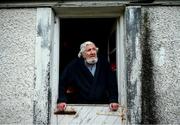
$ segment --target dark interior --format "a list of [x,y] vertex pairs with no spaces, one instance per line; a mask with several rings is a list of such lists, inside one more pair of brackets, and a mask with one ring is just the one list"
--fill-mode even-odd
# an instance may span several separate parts
[[110,46],[112,49],[115,45],[115,33],[110,33],[112,32],[112,28],[116,21],[116,19],[114,18],[89,18],[81,19],[83,18],[79,19],[60,19],[60,73],[62,72],[64,68],[73,58],[77,57],[79,50],[80,44],[86,41],[90,41],[94,42],[99,49],[99,55],[102,55],[107,57],[108,51],[108,40],[110,40]]
[[[111,64],[112,70],[114,70],[116,66],[116,51],[111,51],[114,50],[115,46],[116,35],[115,37],[116,31],[114,30],[115,31],[112,30],[116,20],[115,18],[99,18],[97,19],[89,18],[87,19],[60,19],[60,74],[61,74],[65,67],[73,58],[77,58],[77,57],[79,50],[80,44],[86,41],[90,41],[94,42],[99,49],[98,54],[99,56],[103,56],[108,58],[109,59]],[[73,86],[68,86],[66,90],[66,94],[68,101],[68,103],[76,103],[76,98],[75,96],[76,90]],[[110,51],[108,48],[109,45]]]

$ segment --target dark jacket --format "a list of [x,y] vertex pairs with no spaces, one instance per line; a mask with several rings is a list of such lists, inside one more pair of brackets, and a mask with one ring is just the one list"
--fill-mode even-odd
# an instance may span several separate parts
[[[74,60],[69,64],[68,64],[61,76],[59,83],[59,92],[58,103],[60,102],[64,102],[68,103],[72,102],[73,103],[82,103],[93,104],[91,103],[98,104],[109,103],[114,102],[118,102],[118,95],[117,82],[116,77],[111,70],[110,66],[107,60],[103,59],[98,59],[98,61],[96,65],[96,69],[94,77],[85,65],[84,62],[83,58],[78,58]],[[72,101],[68,100],[68,95],[67,97],[66,90],[67,86],[73,86],[75,91],[74,96],[74,101]]]

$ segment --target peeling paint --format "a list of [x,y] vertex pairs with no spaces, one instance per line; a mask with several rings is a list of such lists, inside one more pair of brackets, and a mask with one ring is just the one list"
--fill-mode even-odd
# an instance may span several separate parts
[[36,25],[37,31],[36,46],[35,65],[36,69],[35,70],[36,77],[35,86],[35,91],[34,102],[37,102],[33,105],[35,106],[34,111],[34,120],[35,124],[48,124],[50,123],[51,105],[51,97],[50,78],[50,56],[51,51],[50,49],[52,38],[51,34],[54,21],[50,18],[52,18],[52,9],[50,8],[38,8],[37,11],[37,27]]

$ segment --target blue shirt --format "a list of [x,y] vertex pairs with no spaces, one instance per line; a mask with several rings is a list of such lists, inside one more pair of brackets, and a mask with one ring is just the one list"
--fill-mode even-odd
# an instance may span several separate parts
[[89,70],[93,76],[94,76],[96,68],[96,64],[91,65],[93,64],[86,64],[88,63],[85,64],[86,66]]

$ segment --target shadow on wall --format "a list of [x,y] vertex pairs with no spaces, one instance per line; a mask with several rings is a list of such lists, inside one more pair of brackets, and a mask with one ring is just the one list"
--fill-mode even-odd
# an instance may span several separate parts
[[153,124],[157,123],[156,113],[155,109],[156,95],[154,89],[153,72],[153,61],[151,49],[150,36],[151,32],[149,28],[149,23],[150,23],[148,18],[148,14],[146,11],[144,14],[144,18],[141,20],[144,20],[143,24],[144,24],[142,28],[145,28],[143,29],[144,33],[141,35],[143,36],[142,43],[142,77],[141,75],[142,81],[142,124]]

